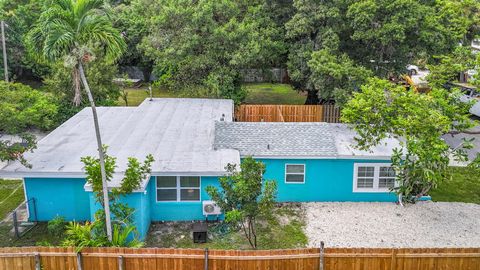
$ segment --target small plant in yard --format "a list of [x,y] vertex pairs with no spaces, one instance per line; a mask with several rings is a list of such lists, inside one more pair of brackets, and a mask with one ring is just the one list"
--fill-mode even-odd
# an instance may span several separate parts
[[65,218],[62,216],[58,216],[58,214],[55,218],[49,221],[47,227],[48,233],[54,236],[60,236],[64,233],[66,224]]
[[[139,247],[144,244],[137,240],[135,236],[133,240],[128,239],[130,235],[136,236],[136,228],[133,224],[133,215],[135,209],[120,201],[120,197],[131,193],[140,187],[142,180],[146,178],[151,171],[151,164],[154,160],[152,155],[148,155],[142,164],[135,158],[129,158],[127,168],[124,176],[119,187],[112,188],[111,192],[109,192],[109,200],[110,208],[114,218],[113,223],[112,241],[108,241],[105,223],[105,216],[103,194],[102,192],[103,188],[99,159],[91,156],[84,157],[80,160],[84,163],[87,176],[87,183],[91,185],[94,193],[96,202],[103,207],[95,213],[95,221],[83,224],[72,222],[67,226],[66,235],[63,245],[68,246],[73,246],[80,248],[94,246],[114,246]],[[107,148],[104,147],[105,166],[107,183],[110,182],[116,167],[116,158],[109,156],[106,152]]]
[[210,196],[225,213],[225,218],[226,222],[237,225],[241,228],[251,247],[257,249],[257,228],[258,218],[271,215],[272,211],[275,206],[275,202],[277,187],[275,181],[263,181],[263,175],[265,171],[265,166],[262,162],[256,161],[253,158],[249,157],[242,161],[240,166],[241,170],[238,172],[236,164],[228,164],[226,168],[227,175],[219,179],[221,190],[213,186],[207,187],[207,192]]

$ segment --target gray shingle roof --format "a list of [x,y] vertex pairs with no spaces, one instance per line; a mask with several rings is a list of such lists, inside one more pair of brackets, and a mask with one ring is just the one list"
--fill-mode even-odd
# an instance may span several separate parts
[[215,148],[220,149],[235,149],[240,151],[241,155],[246,156],[250,155],[259,156],[274,156],[278,155],[285,156],[335,156],[337,153],[335,145],[335,141],[332,135],[332,131],[327,123],[282,123],[260,122],[237,122],[233,123],[221,122],[216,122]]
[[391,156],[393,148],[398,146],[398,141],[394,139],[387,139],[377,146],[372,148],[371,151],[362,151],[354,148],[355,141],[354,140],[356,133],[346,125],[342,124],[322,123],[314,122],[310,123],[254,122],[216,122],[215,129],[215,140],[214,147],[217,149],[235,149],[240,151],[241,156],[270,157],[290,157],[294,158],[323,157],[327,158],[344,157],[361,157],[370,158],[387,159]]

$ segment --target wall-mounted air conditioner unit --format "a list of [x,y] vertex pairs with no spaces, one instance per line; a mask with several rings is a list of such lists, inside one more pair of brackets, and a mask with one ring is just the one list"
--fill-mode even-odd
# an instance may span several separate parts
[[206,216],[217,215],[217,216],[221,214],[221,208],[213,201],[203,201],[203,215]]

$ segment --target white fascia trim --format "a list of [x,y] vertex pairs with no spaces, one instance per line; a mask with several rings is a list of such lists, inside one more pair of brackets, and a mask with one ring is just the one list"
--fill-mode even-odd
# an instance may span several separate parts
[[[83,172],[25,172],[27,171],[19,172],[15,172],[1,171],[0,169],[0,178],[19,178],[17,179],[24,178],[86,178],[86,174]],[[150,176],[170,176],[174,175],[191,176],[201,176],[205,177],[210,176],[223,176],[227,173],[224,171],[216,171],[194,172],[184,172],[180,171],[176,172],[170,171],[168,172],[152,172]]]
[[[379,156],[357,155],[346,155],[324,156],[269,156],[255,155],[250,157],[257,159],[339,159],[370,160],[391,160],[391,156]],[[241,158],[245,158],[251,156],[249,155],[242,155]]]
[[81,172],[10,172],[0,171],[0,177],[9,178],[9,177],[24,178],[84,178],[86,177],[85,173]]
[[[149,174],[144,178],[146,178],[145,181],[142,181],[142,185],[141,185],[140,189],[134,190],[131,192],[136,193],[141,193],[145,192],[151,177],[151,175]],[[85,191],[89,192],[93,192],[92,186],[88,183],[85,183],[84,188]],[[110,192],[113,188],[118,187],[119,186],[112,186],[108,187],[108,188]]]
[[188,172],[176,171],[178,172],[172,171],[168,171],[170,172],[153,172],[152,171],[151,176],[196,176],[205,177],[214,176],[212,177],[219,176],[224,176],[226,173],[226,171],[215,171],[195,172]]

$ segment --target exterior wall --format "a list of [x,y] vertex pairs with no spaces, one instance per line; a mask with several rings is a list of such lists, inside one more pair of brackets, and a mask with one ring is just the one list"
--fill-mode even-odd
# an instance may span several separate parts
[[[39,221],[47,221],[53,219],[58,215],[64,217],[70,221],[74,220],[79,221],[90,220],[90,207],[88,194],[84,190],[85,179],[77,178],[25,178],[24,181],[28,199],[35,198],[37,217]],[[31,213],[31,218],[34,213]]]
[[[137,192],[120,197],[120,202],[124,203],[131,207],[135,209],[133,216],[134,225],[135,225],[138,231],[140,240],[144,239],[148,232],[151,221],[150,214],[149,195],[144,193],[137,193]],[[94,221],[94,214],[102,207],[95,200],[93,192],[88,192],[89,196],[90,210],[90,219]],[[116,217],[112,216],[112,221],[114,221]]]
[[152,177],[147,188],[148,192],[150,195],[150,205],[151,221],[179,221],[200,220],[204,220],[202,208],[202,201],[210,200],[210,198],[206,192],[206,187],[211,185],[219,187],[218,177],[201,177],[201,183],[200,202],[156,202],[156,182],[154,177]]
[[[388,160],[313,159],[306,160],[258,159],[266,164],[265,179],[275,179],[278,183],[278,201],[283,202],[345,201],[368,201],[393,202],[397,200],[395,194],[386,192],[353,192],[353,183],[354,163],[388,163]],[[95,202],[92,192],[84,192],[85,179],[49,178],[25,178],[25,186],[28,198],[35,198],[36,202],[37,216],[40,221],[48,221],[58,215],[64,216],[68,220],[93,220],[95,212],[101,207]],[[121,201],[136,209],[133,217],[142,240],[146,236],[151,221],[180,221],[201,220],[205,219],[202,212],[202,201],[211,200],[206,191],[206,187],[211,185],[219,187],[218,177],[208,177],[201,177],[200,202],[156,202],[156,184],[155,177],[151,178],[145,192],[130,194],[121,198]],[[285,183],[285,164],[305,164],[305,183]]]
[[[327,201],[333,201],[394,202],[398,200],[395,194],[386,192],[353,192],[353,181],[354,163],[390,163],[390,160],[363,160],[341,159],[311,159],[307,160],[295,159],[290,160],[280,159],[258,159],[266,165],[266,171],[263,178],[270,180],[276,180],[278,184],[278,193],[277,200],[281,202],[304,202]],[[285,183],[285,164],[305,164],[305,183]]]

